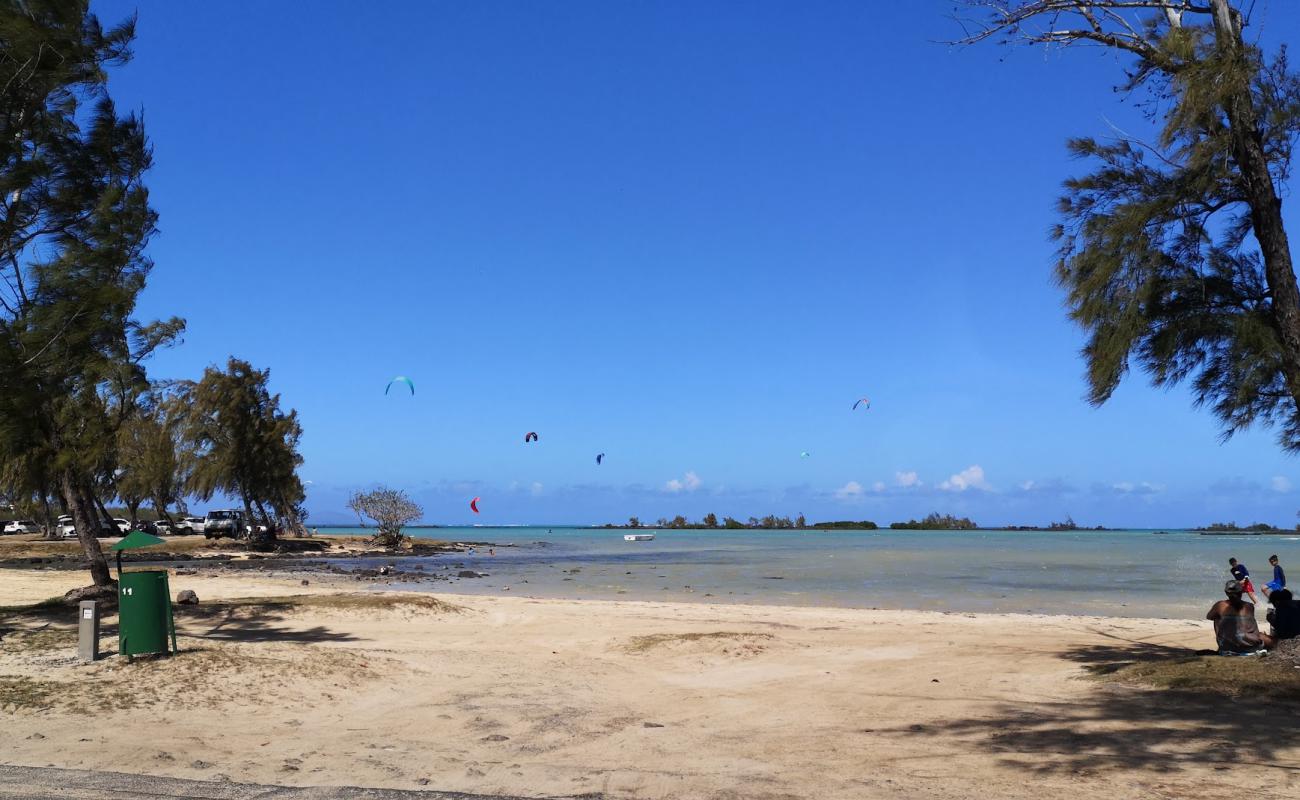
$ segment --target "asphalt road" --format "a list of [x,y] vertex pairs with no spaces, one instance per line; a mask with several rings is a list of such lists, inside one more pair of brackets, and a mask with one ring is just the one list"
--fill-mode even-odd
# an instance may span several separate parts
[[[457,792],[392,790],[355,787],[288,787],[190,780],[109,772],[11,766],[0,766],[0,799],[45,800],[156,800],[160,798],[187,798],[195,800],[539,800],[512,796],[471,794]],[[579,795],[582,800],[600,800],[601,794]],[[579,800],[572,796],[549,800]]]

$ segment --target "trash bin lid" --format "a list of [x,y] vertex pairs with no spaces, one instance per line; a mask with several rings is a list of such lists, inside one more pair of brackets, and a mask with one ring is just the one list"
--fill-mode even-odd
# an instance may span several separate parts
[[139,531],[133,531],[123,538],[109,549],[112,551],[117,551],[147,547],[165,543],[165,539]]

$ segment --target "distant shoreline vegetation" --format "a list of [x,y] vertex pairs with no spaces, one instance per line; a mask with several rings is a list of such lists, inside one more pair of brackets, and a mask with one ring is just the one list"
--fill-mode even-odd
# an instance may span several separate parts
[[[1246,526],[1239,526],[1234,522],[1215,522],[1205,526],[1192,529],[1198,532],[1225,533],[1239,532],[1244,533],[1272,533],[1288,531],[1291,529],[1284,529],[1265,523],[1257,523]],[[1300,525],[1295,529],[1300,531]]]
[[979,526],[972,520],[965,517],[957,517],[947,514],[940,515],[936,512],[928,515],[922,520],[910,520],[906,522],[895,522],[890,524],[890,529],[901,530],[976,530]]
[[[644,523],[634,515],[624,525],[609,523],[592,527],[611,529],[628,529],[651,528],[673,530],[728,530],[739,529],[762,530],[880,530],[876,522],[868,520],[843,520],[809,523],[802,514],[792,520],[788,517],[771,515],[760,518],[751,516],[744,521],[724,516],[721,520],[711,512],[697,522],[680,515],[670,518],[660,518],[653,523]],[[934,512],[921,519],[890,523],[888,527],[893,530],[966,531],[986,530],[997,531],[1042,531],[1055,532],[1078,531],[1105,531],[1110,529],[1100,526],[1089,528],[1081,527],[1068,515],[1064,521],[1053,522],[1046,526],[1013,526],[983,528],[970,518]]]

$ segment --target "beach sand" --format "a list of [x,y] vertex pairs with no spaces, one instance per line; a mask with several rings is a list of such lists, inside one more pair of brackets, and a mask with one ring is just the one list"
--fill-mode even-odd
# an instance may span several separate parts
[[[172,590],[195,589],[202,604],[178,611],[181,654],[170,660],[76,664],[72,612],[51,616],[0,613],[0,697],[5,698],[0,757],[7,764],[130,771],[190,778],[300,785],[352,785],[542,796],[596,793],[611,798],[1025,798],[1212,797],[1300,792],[1300,751],[1291,710],[1103,683],[1090,675],[1132,658],[1208,647],[1213,639],[1206,622],[1027,615],[990,615],[674,603],[536,600],[525,597],[362,593],[344,576],[276,577],[203,573],[172,577]],[[36,602],[85,582],[83,573],[0,571],[0,605]],[[220,603],[224,599],[288,595],[299,599],[267,604]],[[102,646],[116,649],[110,625]]]

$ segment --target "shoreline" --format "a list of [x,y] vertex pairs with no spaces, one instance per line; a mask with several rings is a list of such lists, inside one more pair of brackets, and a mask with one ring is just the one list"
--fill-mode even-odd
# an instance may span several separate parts
[[[1206,620],[1170,617],[1118,616],[1070,612],[998,611],[971,611],[956,609],[928,609],[900,606],[849,606],[730,600],[726,599],[553,597],[517,592],[463,592],[445,584],[430,590],[411,590],[393,584],[408,583],[409,574],[374,575],[324,569],[265,568],[253,562],[246,567],[202,572],[166,566],[174,594],[187,588],[198,592],[201,601],[206,598],[203,590],[219,587],[212,600],[255,600],[261,596],[347,594],[401,597],[430,597],[456,602],[474,600],[556,604],[571,603],[585,606],[617,608],[623,607],[711,609],[741,609],[778,614],[890,614],[979,619],[1034,620],[1058,623],[1069,621],[1091,624],[1117,624],[1190,625],[1205,630],[1206,647],[1213,645],[1213,634]],[[79,588],[58,577],[66,571],[24,570],[12,569],[11,580],[0,581],[0,616],[22,610],[22,606],[60,600],[62,587]],[[75,607],[54,605],[71,615]],[[254,593],[241,595],[231,587],[239,587]],[[435,575],[426,576],[428,581],[442,581]],[[36,596],[47,590],[59,593]]]

